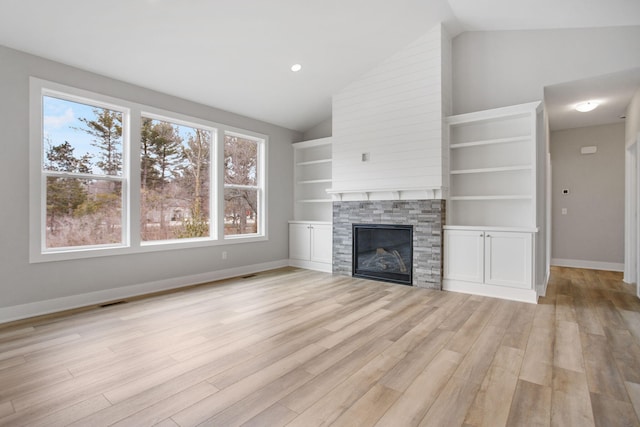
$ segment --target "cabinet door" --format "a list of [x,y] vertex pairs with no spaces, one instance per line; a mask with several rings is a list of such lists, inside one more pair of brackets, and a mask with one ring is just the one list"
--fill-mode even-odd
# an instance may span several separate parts
[[532,289],[532,233],[503,232],[486,232],[485,241],[485,283],[495,285],[514,287],[525,289]]
[[289,224],[289,257],[293,259],[306,260],[310,260],[310,249],[311,245],[310,240],[310,224],[301,224],[295,223],[293,224]]
[[311,249],[310,257],[311,261],[327,263],[332,263],[332,225],[314,224],[311,227],[311,244],[310,251]]
[[483,266],[484,258],[483,253],[484,249],[483,244],[484,233],[480,231],[452,230],[445,230],[444,235],[444,278],[447,279],[481,283],[483,282]]

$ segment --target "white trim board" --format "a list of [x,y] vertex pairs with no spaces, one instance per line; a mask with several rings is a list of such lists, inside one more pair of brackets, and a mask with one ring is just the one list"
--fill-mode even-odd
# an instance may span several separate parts
[[536,286],[536,291],[538,298],[547,296],[546,295],[546,293],[550,277],[550,271],[546,271],[544,279],[542,283],[537,283]]
[[624,270],[624,264],[622,263],[601,262],[595,261],[564,259],[552,258],[551,263],[552,266],[556,266],[578,268],[623,272]]
[[328,273],[332,273],[332,263],[325,263],[312,261],[293,259],[289,259],[289,266],[306,269],[324,272]]
[[288,266],[289,263],[287,259],[276,261],[214,271],[198,274],[154,281],[135,285],[52,299],[7,307],[0,307],[0,324],[17,320],[83,307],[96,305],[111,301],[163,291],[231,278]]
[[494,285],[456,280],[444,279],[442,290],[447,291],[458,292],[497,298],[523,302],[537,304],[538,296],[535,290],[531,289],[524,289],[505,286]]

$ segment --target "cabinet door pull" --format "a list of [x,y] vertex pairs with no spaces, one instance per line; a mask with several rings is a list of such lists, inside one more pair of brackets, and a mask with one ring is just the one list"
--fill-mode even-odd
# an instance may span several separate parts
[[486,237],[489,238],[492,236],[489,234],[487,234]]

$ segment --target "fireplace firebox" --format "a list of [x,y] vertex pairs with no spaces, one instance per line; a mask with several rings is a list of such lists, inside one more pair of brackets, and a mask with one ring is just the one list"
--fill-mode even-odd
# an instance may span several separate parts
[[353,266],[352,271],[353,276],[408,285],[412,285],[413,237],[413,225],[363,224],[353,224]]

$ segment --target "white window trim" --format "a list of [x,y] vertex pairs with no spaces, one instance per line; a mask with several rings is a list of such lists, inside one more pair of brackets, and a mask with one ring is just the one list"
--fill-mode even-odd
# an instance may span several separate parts
[[[221,235],[225,241],[229,241],[252,238],[266,238],[266,231],[267,201],[265,195],[267,186],[266,179],[266,169],[268,162],[266,157],[268,140],[266,136],[238,129],[226,128],[222,136],[229,135],[253,140],[257,143],[258,167],[257,181],[258,185],[254,186],[227,184],[224,183],[224,168],[221,168],[222,176],[222,194],[224,194],[224,188],[252,189],[257,191],[258,204],[259,208],[257,233],[248,234],[224,235],[224,229]],[[224,218],[224,205],[222,207],[222,218]],[[224,151],[224,144],[221,142],[222,151]],[[224,204],[224,199],[221,203]],[[222,224],[223,229],[225,224]]]
[[[36,78],[30,76],[29,156],[29,262],[33,263],[79,259],[223,245],[256,242],[268,240],[267,227],[268,197],[266,180],[268,163],[267,154],[268,136],[254,132],[182,114]],[[126,110],[128,114],[123,114],[123,207],[123,243],[116,245],[100,245],[58,249],[46,249],[43,223],[46,219],[45,205],[46,187],[42,170],[43,161],[42,134],[43,95],[53,95],[74,101],[121,111]],[[210,173],[212,194],[210,198],[212,223],[217,225],[217,229],[210,231],[210,237],[202,238],[142,242],[140,236],[140,162],[134,160],[140,158],[140,129],[142,116],[213,130],[211,161],[214,168]],[[225,133],[255,138],[260,141],[261,158],[260,178],[263,185],[259,194],[262,204],[258,234],[224,236],[224,199],[224,167],[218,163],[223,156]]]
[[[189,127],[202,129],[211,132],[210,163],[212,170],[210,170],[210,189],[216,189],[218,180],[216,170],[219,169],[218,161],[217,148],[219,144],[218,133],[218,127],[214,127],[211,122],[190,117],[181,114],[171,113],[158,109],[147,107],[141,111],[140,117],[143,117]],[[217,227],[209,226],[209,236],[205,237],[188,239],[177,239],[153,241],[139,241],[140,246],[147,247],[155,245],[167,245],[185,243],[193,244],[193,243],[206,241],[206,242],[218,240],[219,233]],[[217,192],[210,194],[209,201],[210,223],[216,225],[219,221],[218,208],[218,202]],[[140,240],[140,230],[138,229],[135,235]],[[138,144],[138,154],[137,158],[140,158],[140,145]],[[136,176],[140,177],[140,170]],[[136,188],[140,188],[139,182]],[[139,228],[140,221],[137,222]],[[141,139],[138,137],[137,142]]]

